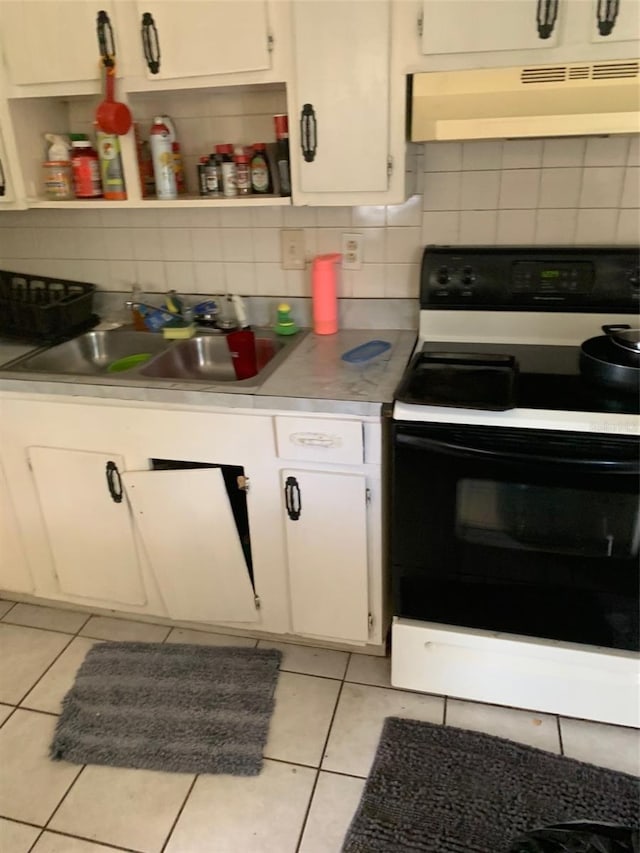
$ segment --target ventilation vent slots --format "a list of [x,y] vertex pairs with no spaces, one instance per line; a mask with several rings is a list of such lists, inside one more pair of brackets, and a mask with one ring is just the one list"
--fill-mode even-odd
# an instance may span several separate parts
[[556,67],[535,67],[523,69],[521,73],[521,81],[523,84],[553,82],[565,82],[567,71],[567,66],[558,66]]
[[568,75],[570,80],[576,80],[589,79],[591,70],[589,66],[575,66],[569,68],[569,73]]
[[639,77],[640,62],[636,61],[631,62],[609,63],[600,63],[592,65],[592,79],[609,79]]

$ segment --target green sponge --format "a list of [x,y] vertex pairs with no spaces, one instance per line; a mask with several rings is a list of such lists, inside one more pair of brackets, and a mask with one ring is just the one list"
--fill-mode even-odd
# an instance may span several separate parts
[[281,335],[291,335],[296,334],[299,330],[299,328],[290,316],[291,307],[285,303],[281,303],[277,309],[277,321],[273,328],[276,334]]

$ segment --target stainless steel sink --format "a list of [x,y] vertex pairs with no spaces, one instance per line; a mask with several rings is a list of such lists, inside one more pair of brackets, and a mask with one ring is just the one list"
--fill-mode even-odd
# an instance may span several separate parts
[[[176,343],[167,350],[142,367],[139,374],[149,377],[216,382],[255,383],[255,376],[244,380],[237,380],[227,341],[226,336],[202,336]],[[265,330],[255,333],[258,375],[285,345],[281,339]]]
[[76,338],[25,358],[11,366],[12,370],[53,373],[87,375],[99,375],[108,373],[111,365],[123,358],[144,353],[152,356],[166,349],[169,343],[161,337],[145,332],[116,330],[118,331],[94,331],[83,334]]

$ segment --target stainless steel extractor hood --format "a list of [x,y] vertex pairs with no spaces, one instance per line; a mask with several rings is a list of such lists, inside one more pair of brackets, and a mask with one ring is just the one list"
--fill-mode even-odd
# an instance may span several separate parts
[[474,139],[640,133],[640,60],[617,60],[604,62],[546,65],[459,71],[417,73],[412,76],[410,88],[410,139],[414,141]]

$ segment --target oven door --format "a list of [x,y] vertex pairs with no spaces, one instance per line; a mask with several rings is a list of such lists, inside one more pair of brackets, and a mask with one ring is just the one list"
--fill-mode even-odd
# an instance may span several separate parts
[[391,541],[395,615],[419,620],[635,651],[639,646],[639,595],[638,554],[640,542],[639,460],[636,438],[553,431],[396,422],[392,426],[392,518]]

